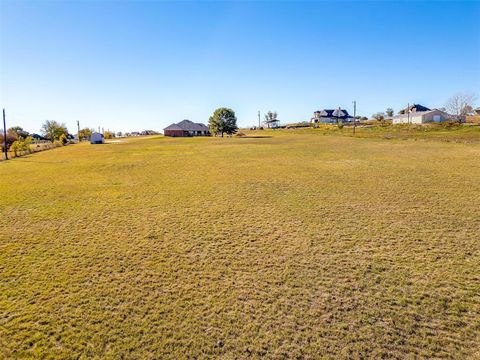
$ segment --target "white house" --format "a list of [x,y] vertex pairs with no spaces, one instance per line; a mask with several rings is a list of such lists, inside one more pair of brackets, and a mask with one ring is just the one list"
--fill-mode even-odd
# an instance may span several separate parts
[[392,120],[392,124],[405,124],[409,123],[414,124],[420,124],[436,122],[443,122],[451,119],[451,116],[445,112],[437,109],[425,111],[416,111],[404,114],[395,115]]
[[91,144],[103,144],[104,142],[104,135],[100,133],[96,132],[93,132],[91,135],[90,140]]

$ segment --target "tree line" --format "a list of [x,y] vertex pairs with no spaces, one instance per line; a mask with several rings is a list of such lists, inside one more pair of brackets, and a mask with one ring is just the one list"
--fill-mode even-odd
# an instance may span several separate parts
[[41,126],[41,135],[34,133],[30,133],[19,126],[10,127],[6,132],[6,142],[3,133],[0,136],[0,145],[3,152],[6,143],[7,151],[13,151],[16,156],[23,151],[27,151],[30,149],[30,145],[35,141],[41,140],[46,141],[57,142],[61,145],[67,144],[73,137],[68,131],[64,123],[59,123],[56,121],[48,120]]

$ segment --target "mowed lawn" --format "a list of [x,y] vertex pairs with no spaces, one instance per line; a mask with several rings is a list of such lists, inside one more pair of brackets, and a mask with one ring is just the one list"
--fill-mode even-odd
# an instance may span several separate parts
[[372,139],[279,132],[265,138],[139,138],[103,145],[79,144],[0,163],[0,358],[123,358],[127,359],[240,358],[298,359],[331,358],[480,358],[480,144]]

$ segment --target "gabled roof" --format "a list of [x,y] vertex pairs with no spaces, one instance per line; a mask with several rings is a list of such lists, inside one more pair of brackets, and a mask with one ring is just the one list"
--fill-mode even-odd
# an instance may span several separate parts
[[172,124],[162,130],[165,130],[163,131],[168,130],[183,130],[182,128],[177,125],[177,124],[174,123]]
[[420,112],[430,111],[431,109],[421,105],[417,104],[413,104],[408,107],[402,110],[405,111],[411,111],[415,108],[417,113]]
[[43,140],[47,140],[46,138],[38,134],[35,133],[31,135],[32,138],[37,139]]
[[195,123],[189,120],[184,120],[177,124],[177,125],[184,130],[189,131],[207,131],[209,130],[207,126],[201,123]]
[[201,123],[195,123],[189,120],[186,120],[186,119],[176,124],[172,124],[163,130],[174,130],[193,131],[209,131],[209,128],[205,125]]
[[347,110],[341,109],[339,114],[339,109],[325,109],[323,110],[319,110],[314,113],[319,113],[320,117],[338,117],[335,115],[339,115],[338,118],[350,117]]

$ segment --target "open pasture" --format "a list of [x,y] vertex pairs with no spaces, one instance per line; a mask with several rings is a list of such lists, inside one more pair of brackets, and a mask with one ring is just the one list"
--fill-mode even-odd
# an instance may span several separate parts
[[316,133],[279,131],[266,138],[206,138],[174,139],[161,137],[137,138],[104,145],[82,144],[60,148],[0,163],[0,358],[108,358],[142,359],[221,358],[298,358],[480,358],[480,144],[428,142],[325,136]]

